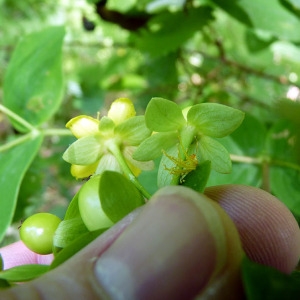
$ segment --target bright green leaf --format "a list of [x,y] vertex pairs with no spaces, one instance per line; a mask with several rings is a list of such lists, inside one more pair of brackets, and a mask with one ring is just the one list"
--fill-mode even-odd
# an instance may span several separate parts
[[117,222],[138,207],[144,204],[144,201],[142,195],[134,185],[134,184],[127,179],[120,173],[109,171],[107,171],[102,174],[100,182],[100,190],[99,190],[102,208],[106,214],[113,222]]
[[81,138],[76,141],[70,145],[63,155],[63,159],[68,162],[72,164],[81,165],[88,165],[94,163],[100,158],[103,153],[102,148],[102,146],[100,142],[99,136],[87,136],[82,138]]
[[176,132],[163,132],[161,133],[156,133],[151,136],[141,143],[140,145],[134,153],[133,158],[140,161],[146,161],[154,159],[161,156],[162,154],[162,150],[166,150],[178,142],[178,133]]
[[67,210],[65,214],[64,220],[67,220],[75,218],[80,216],[80,214],[78,204],[78,198],[79,192],[77,192],[73,198],[68,206]]
[[228,152],[224,146],[222,144],[215,140],[209,137],[206,136],[202,137],[199,144],[199,148],[202,160],[207,160],[211,161],[211,168],[220,173],[230,173],[231,171],[232,166],[230,156]]
[[244,114],[242,111],[223,105],[215,103],[204,103],[195,105],[188,111],[187,118],[188,122],[195,126],[200,132],[200,134],[207,135],[213,137],[223,137],[230,134],[232,132],[241,124],[244,118]]
[[100,119],[99,126],[99,131],[100,131],[102,135],[109,135],[113,133],[113,130],[115,126],[115,124],[111,118],[104,116]]
[[56,231],[53,240],[54,247],[63,248],[67,246],[78,237],[83,234],[87,232],[88,232],[88,230],[84,224],[80,216],[72,219],[64,220],[60,223]]
[[283,1],[277,0],[272,1],[266,0],[255,0],[249,1],[247,0],[233,1],[212,0],[229,14],[247,25],[270,33],[274,36],[283,40],[300,41],[300,33],[298,29],[300,25],[300,20],[296,15],[285,7]]
[[254,27],[263,30],[270,32],[275,36],[283,40],[300,41],[300,33],[298,29],[300,25],[300,21],[298,17],[283,6],[281,0],[275,0],[271,1],[267,0],[254,0],[250,1],[246,0],[238,1],[238,5],[240,5],[248,15]]
[[[49,27],[37,33],[30,34],[20,41],[13,54],[6,73],[4,83],[4,105],[23,118],[31,124],[35,126],[40,125],[50,118],[57,110],[60,106],[63,94],[62,56],[62,45],[64,34],[64,27]],[[23,126],[11,119],[11,121],[15,128],[21,131],[25,130]]]
[[50,269],[53,269],[60,265],[64,262],[70,258],[100,235],[107,229],[101,229],[94,231],[90,232],[90,231],[83,234],[79,236],[66,247],[61,250],[55,257],[53,261],[50,266]]
[[38,277],[43,274],[47,272],[49,270],[49,266],[48,265],[36,264],[30,264],[26,265],[22,265],[11,268],[0,272],[0,279],[4,279],[11,282],[22,282],[31,280]]
[[138,145],[144,140],[148,137],[150,136],[151,132],[146,126],[145,121],[145,117],[143,116],[138,116],[136,117],[132,117],[118,125],[115,129],[115,134],[119,135],[126,144],[134,146]]
[[15,210],[18,192],[24,175],[39,149],[42,142],[42,136],[37,136],[19,145],[4,152],[0,153],[0,188],[1,192],[0,197],[0,203],[1,207],[0,212],[0,240],[2,240],[7,228],[10,224],[12,220]]
[[[157,185],[160,189],[161,188],[165,186],[171,185],[173,177],[170,170],[171,170],[176,167],[176,163],[168,157],[165,155],[163,155],[160,162],[158,170],[157,181]],[[174,146],[166,150],[166,152],[170,157],[174,157],[177,158],[178,156],[178,144],[175,144]]]
[[162,132],[175,131],[182,127],[185,122],[183,115],[181,110],[177,104],[171,101],[161,98],[152,98],[149,103],[146,109],[145,116],[146,120],[146,124],[149,129],[153,131]]

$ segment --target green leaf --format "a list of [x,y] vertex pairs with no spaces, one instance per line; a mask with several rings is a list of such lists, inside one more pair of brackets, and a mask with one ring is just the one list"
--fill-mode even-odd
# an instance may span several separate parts
[[49,266],[48,265],[36,264],[29,264],[27,265],[22,265],[11,268],[0,272],[0,279],[4,279],[11,282],[22,282],[31,280],[40,276],[45,273],[49,270]]
[[63,220],[59,225],[56,231],[53,240],[54,247],[63,248],[67,246],[73,241],[81,235],[87,232],[88,232],[88,230],[84,224],[80,216],[75,218],[70,219],[66,220]]
[[220,141],[231,154],[252,156],[253,157],[257,157],[261,155],[265,150],[266,129],[264,125],[261,121],[254,117],[248,114],[246,114],[243,122],[230,136],[220,140]]
[[150,136],[151,132],[146,126],[145,121],[145,117],[143,116],[138,116],[136,117],[132,117],[118,125],[115,129],[115,134],[119,135],[126,144],[134,146],[138,145],[144,140],[148,137]]
[[261,187],[261,182],[262,174],[260,166],[247,163],[236,163],[232,162],[232,170],[229,174],[225,174],[219,173],[213,170],[212,169],[211,174],[208,180],[207,186],[213,186],[227,184],[240,184]]
[[194,171],[192,171],[185,176],[183,180],[183,186],[189,187],[201,193],[203,192],[206,186],[208,179],[210,175],[211,167],[211,162],[209,161],[204,161],[198,165]]
[[[250,115],[246,113],[245,118],[240,127],[229,136],[217,140],[227,149],[227,151],[232,155],[239,156],[241,159],[249,157],[257,160],[265,151],[266,130],[262,122]],[[208,185],[235,184],[241,184],[253,186],[260,186],[262,176],[261,171],[261,166],[258,164],[235,162],[233,158],[232,170],[230,174],[222,174],[212,171],[211,175],[208,181]]]
[[1,272],[4,268],[4,266],[3,259],[1,253],[0,254],[0,270]]
[[220,173],[230,173],[231,171],[232,166],[230,156],[228,152],[224,146],[222,144],[215,140],[209,137],[205,136],[200,139],[199,148],[201,155],[201,160],[207,160],[211,161],[211,168]]
[[141,143],[136,150],[133,155],[133,158],[140,161],[146,161],[154,159],[161,156],[162,154],[162,150],[166,150],[165,151],[178,142],[178,133],[176,132],[164,132],[160,133],[160,132],[154,134]]
[[201,134],[213,137],[223,137],[231,133],[240,126],[244,118],[244,114],[242,111],[223,105],[215,103],[204,103],[195,105],[188,111],[187,118],[188,122],[195,126],[199,130]]
[[270,0],[256,0],[248,1],[249,0],[232,1],[212,0],[216,3],[229,14],[249,26],[255,27],[255,28],[269,32],[278,38],[285,40],[296,41],[300,41],[300,33],[298,29],[300,25],[300,21],[294,13],[288,10],[280,0],[268,1]]
[[99,131],[100,131],[102,135],[109,135],[113,133],[113,129],[115,128],[115,124],[111,118],[104,116],[100,119],[99,126]]
[[150,22],[148,22],[148,27],[151,30],[139,31],[139,35],[136,35],[136,42],[137,48],[152,54],[154,56],[161,56],[177,49],[189,38],[193,36],[194,33],[200,30],[212,20],[212,10],[210,7],[201,5],[200,7],[187,8],[186,10],[179,10],[175,12],[165,12],[151,18]]
[[75,194],[75,195],[68,206],[67,210],[65,214],[64,220],[67,220],[72,219],[78,217],[80,217],[79,207],[78,206],[78,197],[80,190]]
[[70,145],[63,155],[63,159],[68,162],[72,164],[81,165],[87,165],[95,163],[101,156],[103,153],[103,148],[101,144],[101,141],[99,136],[87,136],[79,139]]
[[249,300],[263,300],[270,299],[274,300],[291,299],[299,299],[300,291],[300,282],[299,277],[285,274],[280,272],[277,270],[270,267],[258,264],[251,261],[245,257],[242,262],[242,272],[243,284],[247,298]]
[[64,262],[70,258],[86,246],[100,235],[105,231],[107,230],[106,228],[104,229],[100,229],[95,231],[89,232],[87,232],[79,236],[66,247],[61,250],[55,257],[53,261],[50,266],[50,269],[53,269],[60,265]]
[[271,166],[270,171],[270,185],[272,193],[282,201],[295,215],[300,216],[300,200],[299,196],[300,178],[300,170],[294,170],[286,167],[278,166]]
[[0,293],[2,288],[3,289],[7,288],[11,286],[7,280],[1,279],[0,280]]
[[[50,118],[60,106],[63,94],[62,56],[62,45],[64,34],[64,27],[51,27],[36,33],[30,34],[20,41],[13,54],[6,73],[4,83],[4,105],[26,120],[34,126],[40,125]],[[26,131],[26,129],[14,120],[10,119],[15,128],[20,131]]]
[[174,131],[179,129],[186,123],[181,110],[177,104],[171,101],[161,98],[152,98],[149,103],[146,109],[145,116],[146,120],[146,124],[149,129],[153,131],[162,132]]
[[121,174],[116,172],[110,171],[106,171],[101,175],[99,195],[100,195],[102,209],[111,220],[116,223],[128,214],[138,207],[144,204],[143,198],[141,194],[134,185],[134,184],[127,179]]
[[0,203],[1,207],[0,212],[0,240],[2,240],[7,228],[10,224],[12,220],[15,210],[18,193],[23,177],[30,165],[39,149],[42,142],[42,136],[39,135],[32,138],[19,145],[12,148],[5,152],[0,153],[0,174],[2,174],[0,177],[0,188],[1,192],[0,199]]
[[[165,155],[163,155],[160,162],[158,170],[157,181],[157,185],[160,189],[161,188],[165,186],[171,185],[172,180],[173,176],[170,171],[171,169],[176,167],[176,163]],[[166,152],[169,156],[177,158],[178,156],[178,143],[172,147],[167,149]]]
[[275,36],[283,40],[300,41],[300,32],[296,29],[298,29],[300,25],[300,21],[295,14],[291,13],[288,9],[286,9],[280,0],[276,0],[271,2],[268,0],[256,0],[252,1],[242,0],[238,2],[246,12],[250,18],[254,27],[267,31],[271,32]]

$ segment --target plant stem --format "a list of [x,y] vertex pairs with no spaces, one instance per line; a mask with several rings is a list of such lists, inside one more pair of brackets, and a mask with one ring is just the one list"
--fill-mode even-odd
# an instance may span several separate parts
[[32,138],[32,133],[30,132],[28,133],[23,135],[1,146],[0,147],[0,153],[9,150],[11,148],[16,146]]
[[124,157],[118,146],[117,146],[115,142],[111,141],[113,142],[107,144],[107,146],[112,154],[114,155],[121,167],[125,175],[136,187],[144,196],[145,198],[149,199],[151,198],[151,194],[147,191],[146,190],[137,179],[128,166]]
[[47,129],[42,130],[42,133],[46,136],[73,136],[72,132],[68,129],[51,128]]
[[1,104],[0,105],[0,111],[1,111],[6,115],[13,119],[21,125],[22,125],[27,129],[30,131],[36,131],[37,129],[20,116],[9,109]]

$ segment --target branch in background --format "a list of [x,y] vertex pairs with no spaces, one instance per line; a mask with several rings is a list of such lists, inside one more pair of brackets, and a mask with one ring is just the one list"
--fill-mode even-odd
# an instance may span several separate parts
[[214,42],[219,52],[219,59],[222,63],[226,65],[234,68],[246,73],[256,75],[256,76],[276,82],[280,84],[287,85],[292,85],[296,86],[300,88],[300,85],[298,85],[292,82],[285,76],[277,76],[270,74],[264,72],[241,64],[235,61],[229,60],[226,56],[226,52],[222,42],[220,39],[216,39]]
[[151,15],[144,13],[137,14],[137,11],[134,15],[134,13],[130,13],[124,14],[117,11],[107,9],[106,6],[107,1],[105,0],[101,0],[96,3],[96,11],[99,16],[105,21],[119,25],[121,27],[130,31],[136,31],[145,26],[148,21],[152,15]]

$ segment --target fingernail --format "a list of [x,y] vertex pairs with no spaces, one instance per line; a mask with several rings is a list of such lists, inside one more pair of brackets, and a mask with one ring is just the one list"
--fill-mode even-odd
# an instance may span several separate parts
[[[96,262],[95,267],[95,274],[96,278],[109,297],[116,300],[127,299],[190,299],[204,289],[221,260],[218,248],[222,242],[216,240],[213,232],[219,222],[219,218],[216,214],[212,205],[206,203],[208,199],[188,189],[180,187],[168,187],[159,191],[149,202],[137,218]],[[225,245],[221,245],[224,251]],[[213,220],[209,220],[212,216]]]

